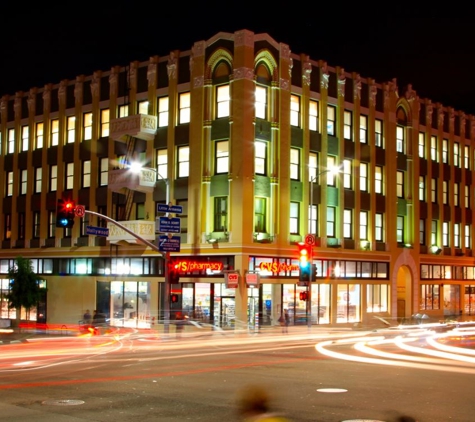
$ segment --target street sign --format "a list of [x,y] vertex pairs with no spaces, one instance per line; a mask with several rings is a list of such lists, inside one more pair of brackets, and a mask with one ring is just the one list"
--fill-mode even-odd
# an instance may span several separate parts
[[85,213],[85,206],[81,205],[76,205],[75,210],[75,215],[78,217],[84,217]]
[[181,240],[180,236],[173,236],[171,237],[164,235],[163,236],[159,236],[159,250],[163,252],[180,252],[180,240]]
[[109,235],[109,229],[107,228],[90,226],[86,226],[86,234],[89,235],[95,235],[99,236],[108,237]]
[[316,241],[315,240],[315,236],[311,234],[307,234],[305,237],[305,242],[306,244],[311,246],[315,245]]
[[174,205],[158,204],[158,211],[161,212],[170,213],[181,214],[183,211],[183,207],[178,205]]
[[159,220],[159,230],[160,232],[171,233],[180,233],[181,229],[180,224],[180,218],[176,217],[174,218],[164,217],[160,217]]

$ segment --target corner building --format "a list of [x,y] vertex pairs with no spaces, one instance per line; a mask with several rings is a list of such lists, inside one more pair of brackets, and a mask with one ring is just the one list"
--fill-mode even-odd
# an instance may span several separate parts
[[[383,318],[403,322],[420,313],[432,319],[456,318],[471,319],[475,313],[475,266],[472,254],[473,226],[474,117],[419,97],[410,85],[401,90],[396,80],[382,83],[291,51],[290,47],[264,35],[245,30],[218,34],[206,41],[198,41],[189,49],[94,73],[1,97],[1,128],[0,181],[5,190],[0,206],[0,237],[1,319],[15,318],[4,297],[10,287],[6,275],[16,256],[28,257],[48,288],[43,302],[22,318],[49,324],[77,325],[86,309],[95,309],[117,326],[153,327],[165,316],[183,312],[197,320],[232,329],[276,324],[281,312],[288,308],[292,324],[371,325]],[[73,199],[84,211],[70,230],[56,227],[56,203],[61,198]],[[314,270],[310,287],[299,281],[298,242],[310,243]],[[132,168],[136,163],[143,167],[136,173]],[[171,204],[175,213],[165,213]],[[329,171],[338,165],[338,174]],[[302,293],[310,290],[307,301]]]

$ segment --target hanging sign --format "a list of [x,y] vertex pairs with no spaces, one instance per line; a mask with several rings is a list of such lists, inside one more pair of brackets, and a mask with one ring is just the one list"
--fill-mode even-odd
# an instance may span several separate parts
[[225,280],[226,288],[236,288],[238,287],[239,279],[239,273],[235,272],[236,273],[225,273]]

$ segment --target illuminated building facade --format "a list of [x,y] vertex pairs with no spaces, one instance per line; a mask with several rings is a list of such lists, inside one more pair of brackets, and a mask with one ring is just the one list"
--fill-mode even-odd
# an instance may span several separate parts
[[[475,117],[419,97],[410,85],[402,91],[395,80],[382,83],[296,52],[267,35],[243,30],[232,34],[220,33],[206,41],[198,41],[187,51],[176,51],[135,63],[1,97],[1,127],[0,180],[5,190],[0,206],[1,224],[0,276],[7,273],[16,256],[28,257],[48,288],[45,300],[29,318],[43,322],[75,324],[86,309],[98,309],[115,325],[150,326],[161,317],[168,300],[172,315],[182,309],[194,318],[227,327],[276,324],[280,313],[287,307],[294,323],[341,325],[372,324],[379,317],[401,321],[421,312],[435,319],[458,316],[468,319],[475,314],[475,265],[473,255]],[[83,217],[77,217],[73,229],[55,227],[56,203],[61,198],[73,199],[87,211]],[[299,282],[298,242],[313,243],[313,273],[309,300],[301,300],[308,287]],[[171,238],[178,238],[179,251],[170,250],[170,261],[178,271],[179,281],[165,290],[165,256],[141,242],[140,238],[166,248]],[[161,217],[179,218],[177,233],[161,231]],[[159,207],[171,203],[182,211],[168,216]],[[1,318],[12,318],[3,299]],[[8,291],[8,280],[2,278],[1,297]],[[121,223],[122,228],[102,218],[101,214]],[[130,169],[136,162],[144,167],[137,173]],[[338,166],[339,174],[328,171]]]

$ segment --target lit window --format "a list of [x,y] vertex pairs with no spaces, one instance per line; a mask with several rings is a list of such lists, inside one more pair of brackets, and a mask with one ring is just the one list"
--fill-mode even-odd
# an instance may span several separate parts
[[396,231],[396,238],[398,243],[404,243],[404,217],[402,216],[397,216]]
[[99,177],[99,185],[102,186],[107,186],[108,184],[108,179],[109,159],[107,158],[101,158],[99,164],[100,162]]
[[55,146],[59,145],[59,120],[56,119],[51,121],[51,135],[50,144],[51,146]]
[[91,140],[92,138],[92,113],[88,112],[90,113],[84,113],[83,118],[83,139],[86,140]]
[[73,189],[74,185],[74,163],[66,163],[66,167],[65,165],[66,170],[66,174],[65,185],[67,190]]
[[101,111],[101,137],[108,137],[110,132],[110,110],[108,109],[104,109],[102,110]]
[[353,215],[352,210],[348,209],[345,209],[343,213],[343,234],[344,238],[349,239],[353,238],[353,231],[352,227],[353,227],[352,221],[352,217]]
[[309,104],[309,129],[313,131],[318,131],[319,124],[318,117],[318,102],[310,99]]
[[455,248],[459,248],[461,247],[460,230],[460,223],[454,223],[453,227],[454,233],[454,246]]
[[22,151],[28,151],[29,147],[29,127],[27,126],[22,126]]
[[368,192],[368,164],[366,163],[360,163],[360,190],[364,192]]
[[254,220],[254,233],[267,233],[266,224],[266,198],[255,198]]
[[183,146],[185,147],[178,147],[178,176],[179,178],[188,177],[189,175],[189,169],[190,151],[188,146]]
[[[328,171],[326,174],[327,181],[327,185],[330,186],[335,186],[336,184],[336,173],[332,171]],[[326,169],[331,169],[336,167],[336,158],[332,156],[327,156],[327,164]]]
[[385,241],[384,240],[384,221],[383,214],[379,213],[375,213],[375,240],[379,242]]
[[425,229],[425,221],[424,219],[420,219],[419,224],[419,235],[420,243],[421,245],[425,245],[425,236],[426,238]]
[[255,141],[255,173],[257,174],[266,175],[267,155],[267,145],[265,142],[259,141]]
[[43,148],[44,140],[44,124],[41,122],[40,122],[36,124],[36,149],[40,149]]
[[41,215],[40,212],[34,212],[33,215],[33,237],[37,240],[40,236],[41,221],[40,219]]
[[309,152],[309,165],[308,163],[309,168],[309,181],[316,181],[317,173],[317,168],[318,158],[316,153]]
[[432,178],[431,181],[431,201],[432,203],[436,203],[437,201],[437,180],[434,178]]
[[82,187],[85,188],[89,188],[91,183],[91,161],[86,159],[83,163],[82,182]]
[[344,125],[343,129],[344,135],[344,139],[351,140],[352,140],[352,112],[350,111],[345,110],[344,113]]
[[76,120],[75,116],[68,116],[67,119],[67,143],[74,143],[75,141],[75,126]]
[[445,221],[442,224],[442,245],[445,247],[449,247],[450,245],[449,239],[450,241],[449,232],[449,222]]
[[384,187],[383,182],[383,171],[382,167],[376,165],[375,170],[375,178],[374,185],[375,193],[382,194],[384,193],[383,188]]
[[50,168],[50,192],[57,191],[57,187],[58,169],[57,165],[52,165]]
[[396,151],[401,153],[405,153],[405,132],[403,127],[397,125],[396,130]]
[[438,162],[438,155],[437,140],[436,136],[431,136],[431,160],[437,162]]
[[266,119],[267,109],[267,90],[264,86],[257,85],[255,91],[255,110],[256,116],[257,118]]
[[216,88],[216,118],[228,117],[230,114],[230,98],[229,85],[221,85]]
[[426,188],[425,187],[425,176],[419,176],[419,199],[420,201],[424,201],[426,200],[425,195]]
[[448,164],[448,141],[447,139],[443,139],[442,144],[442,162],[446,164]]
[[383,148],[384,146],[383,127],[383,121],[378,119],[375,119],[375,146]]
[[5,236],[4,239],[7,240],[11,238],[11,214],[4,214],[4,232]]
[[295,202],[291,202],[290,205],[290,234],[298,234],[299,232],[299,203]]
[[443,181],[442,184],[442,201],[444,205],[448,204],[448,183],[447,181]]
[[119,107],[119,116],[117,117],[121,118],[128,117],[129,113],[129,106],[127,105],[122,105],[120,106]]
[[22,195],[26,195],[27,191],[27,171],[26,169],[22,169],[20,175],[20,194]]
[[360,115],[360,127],[359,131],[360,135],[360,140],[359,138],[360,143],[367,143],[367,131],[368,117],[365,115]]
[[12,196],[13,194],[13,172],[7,172],[7,184],[6,188],[7,196]]
[[138,102],[138,114],[148,115],[149,113],[149,101],[142,101]]
[[168,96],[166,97],[162,97],[158,99],[158,126],[160,127],[164,127],[168,126],[169,112],[169,98]]
[[421,132],[419,134],[419,142],[418,149],[419,157],[421,158],[425,158],[425,133]]
[[469,225],[465,225],[465,247],[470,249],[471,247],[471,226]]
[[469,146],[464,146],[464,168],[466,169],[470,169],[470,150]]
[[299,97],[295,95],[291,95],[290,98],[290,124],[293,126],[300,127],[300,99]]
[[13,154],[15,151],[15,129],[11,128],[9,129],[8,130],[8,152],[9,154]]
[[37,193],[41,193],[42,191],[42,167],[39,167],[35,168],[35,179],[34,192]]
[[290,153],[290,179],[293,180],[300,180],[300,150],[296,148],[291,148]]
[[402,171],[397,171],[397,176],[396,180],[397,190],[396,188],[397,197],[402,198],[404,198],[404,172]]
[[318,236],[318,210],[317,206],[314,204],[309,206],[309,233],[313,234]]
[[438,229],[437,220],[432,220],[431,225],[431,245],[437,245],[438,243],[438,238],[437,240],[438,234]]
[[368,212],[366,211],[360,211],[360,218],[358,223],[360,228],[360,240],[368,240]]
[[453,165],[457,167],[460,167],[461,165],[460,158],[460,144],[458,143],[454,143],[453,147],[454,155],[454,160]]
[[336,229],[335,230],[336,212],[336,208],[334,207],[327,207],[327,218],[326,231],[326,235],[329,237],[335,237]]
[[333,106],[327,106],[327,134],[333,136],[335,136],[336,124],[336,108]]
[[228,225],[228,197],[214,197],[214,232],[226,232]]
[[190,113],[191,102],[190,99],[190,94],[191,93],[187,92],[185,93],[181,93],[179,96],[179,123],[182,124],[189,123],[191,114]]
[[53,238],[55,237],[56,221],[55,212],[50,211],[49,213],[48,211],[48,238]]
[[465,185],[464,188],[464,200],[465,198],[464,204],[465,208],[469,208],[470,206],[470,190],[468,185]]
[[351,160],[344,160],[343,163],[343,184],[345,189],[351,189],[353,188],[352,181],[352,164]]
[[226,139],[225,141],[218,141],[215,143],[216,147],[216,174],[221,174],[229,172],[229,143]]
[[165,149],[159,149],[161,150],[157,150],[157,173],[161,179],[167,179],[168,177],[168,159],[167,150]]
[[459,200],[460,194],[460,185],[459,183],[455,183],[453,184],[454,196],[454,206],[458,207],[460,204],[460,198]]

